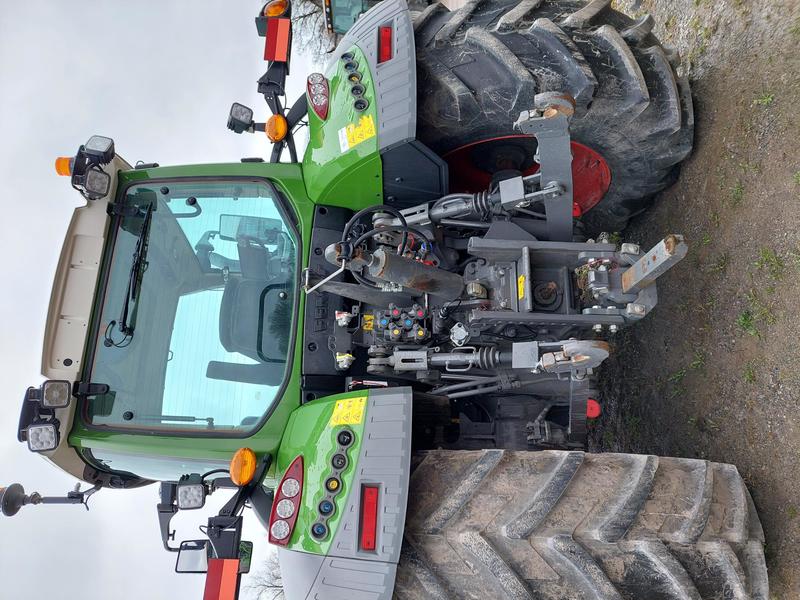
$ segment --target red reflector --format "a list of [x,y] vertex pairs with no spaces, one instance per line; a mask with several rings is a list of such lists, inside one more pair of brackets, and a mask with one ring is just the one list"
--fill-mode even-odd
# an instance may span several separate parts
[[393,57],[393,30],[391,26],[379,26],[378,63],[383,63],[389,60]]
[[287,18],[268,18],[267,22],[265,40],[265,45],[264,60],[268,61],[283,62],[288,62],[291,40],[291,21]]
[[236,600],[238,595],[239,565],[239,559],[209,559],[206,581],[203,600]]
[[364,485],[362,489],[360,541],[360,549],[364,551],[375,551],[376,547],[377,522],[379,490],[379,486],[368,486]]
[[601,414],[601,406],[596,400],[589,398],[587,401],[586,412],[586,416],[591,419],[598,418]]

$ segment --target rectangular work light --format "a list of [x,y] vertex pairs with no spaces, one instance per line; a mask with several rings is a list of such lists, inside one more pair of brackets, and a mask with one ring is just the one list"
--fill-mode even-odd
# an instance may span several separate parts
[[36,423],[29,426],[26,430],[27,443],[30,450],[34,452],[43,452],[55,449],[58,445],[59,440],[57,423],[53,422],[47,423]]
[[203,508],[208,490],[199,476],[193,475],[183,481],[178,483],[176,497],[177,505],[180,510],[191,510]]
[[103,164],[107,164],[113,159],[115,152],[113,139],[105,136],[94,135],[85,143],[83,150],[86,155],[94,160],[92,162]]
[[54,409],[67,407],[70,403],[72,394],[72,386],[69,381],[59,380],[48,380],[43,383],[41,387],[41,391],[39,399],[42,407]]
[[242,133],[249,130],[253,124],[253,118],[254,114],[252,109],[244,105],[237,102],[234,102],[231,107],[228,120],[227,127],[237,133]]
[[111,180],[110,175],[102,170],[98,167],[92,167],[87,172],[83,181],[83,185],[86,195],[92,198],[101,198],[107,195],[110,188]]

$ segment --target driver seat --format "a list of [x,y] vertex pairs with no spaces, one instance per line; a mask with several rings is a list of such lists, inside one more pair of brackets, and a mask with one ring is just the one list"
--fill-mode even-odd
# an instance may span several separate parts
[[219,336],[221,344],[230,353],[239,353],[259,362],[263,362],[258,350],[258,321],[262,321],[262,339],[266,340],[268,336],[268,323],[266,319],[259,319],[261,296],[267,285],[266,280],[257,280],[231,276],[225,285],[219,313]]

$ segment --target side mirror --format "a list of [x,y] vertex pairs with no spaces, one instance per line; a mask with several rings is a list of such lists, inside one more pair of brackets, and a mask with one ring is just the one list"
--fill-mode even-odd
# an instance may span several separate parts
[[277,243],[278,237],[282,229],[283,223],[280,219],[276,219],[263,217],[222,214],[219,220],[219,234],[221,238],[230,241],[235,241],[241,236],[245,236],[253,239],[265,244],[272,244]]
[[3,515],[10,517],[15,515],[29,500],[25,493],[24,488],[19,484],[14,483],[7,487],[0,487],[0,509]]
[[[190,540],[181,542],[180,548],[178,554],[175,571],[178,573],[206,573],[208,569],[208,560],[214,557],[214,549],[211,543],[207,540]],[[239,544],[239,574],[247,574],[250,570],[252,559],[253,543],[248,541],[241,541]]]
[[209,550],[212,550],[208,540],[190,540],[181,542],[177,558],[175,571],[178,573],[206,573],[208,566]]

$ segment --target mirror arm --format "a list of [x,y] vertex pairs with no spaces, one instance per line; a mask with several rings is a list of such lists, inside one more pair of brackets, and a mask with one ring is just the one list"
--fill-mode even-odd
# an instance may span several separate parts
[[212,251],[215,249],[211,243],[212,238],[219,234],[219,231],[209,230],[203,234],[200,240],[196,243],[194,247],[195,251],[207,250]]
[[226,516],[216,516],[208,519],[207,535],[212,544],[216,557],[225,559],[238,558],[239,554],[239,545],[241,541],[242,527],[243,520],[241,516],[230,517]]
[[171,520],[178,511],[175,501],[177,485],[172,483],[161,483],[160,491],[161,501],[157,506],[159,524],[163,546],[169,552],[178,552],[180,547],[173,547],[169,545],[169,541],[175,539],[175,530],[170,530]]

